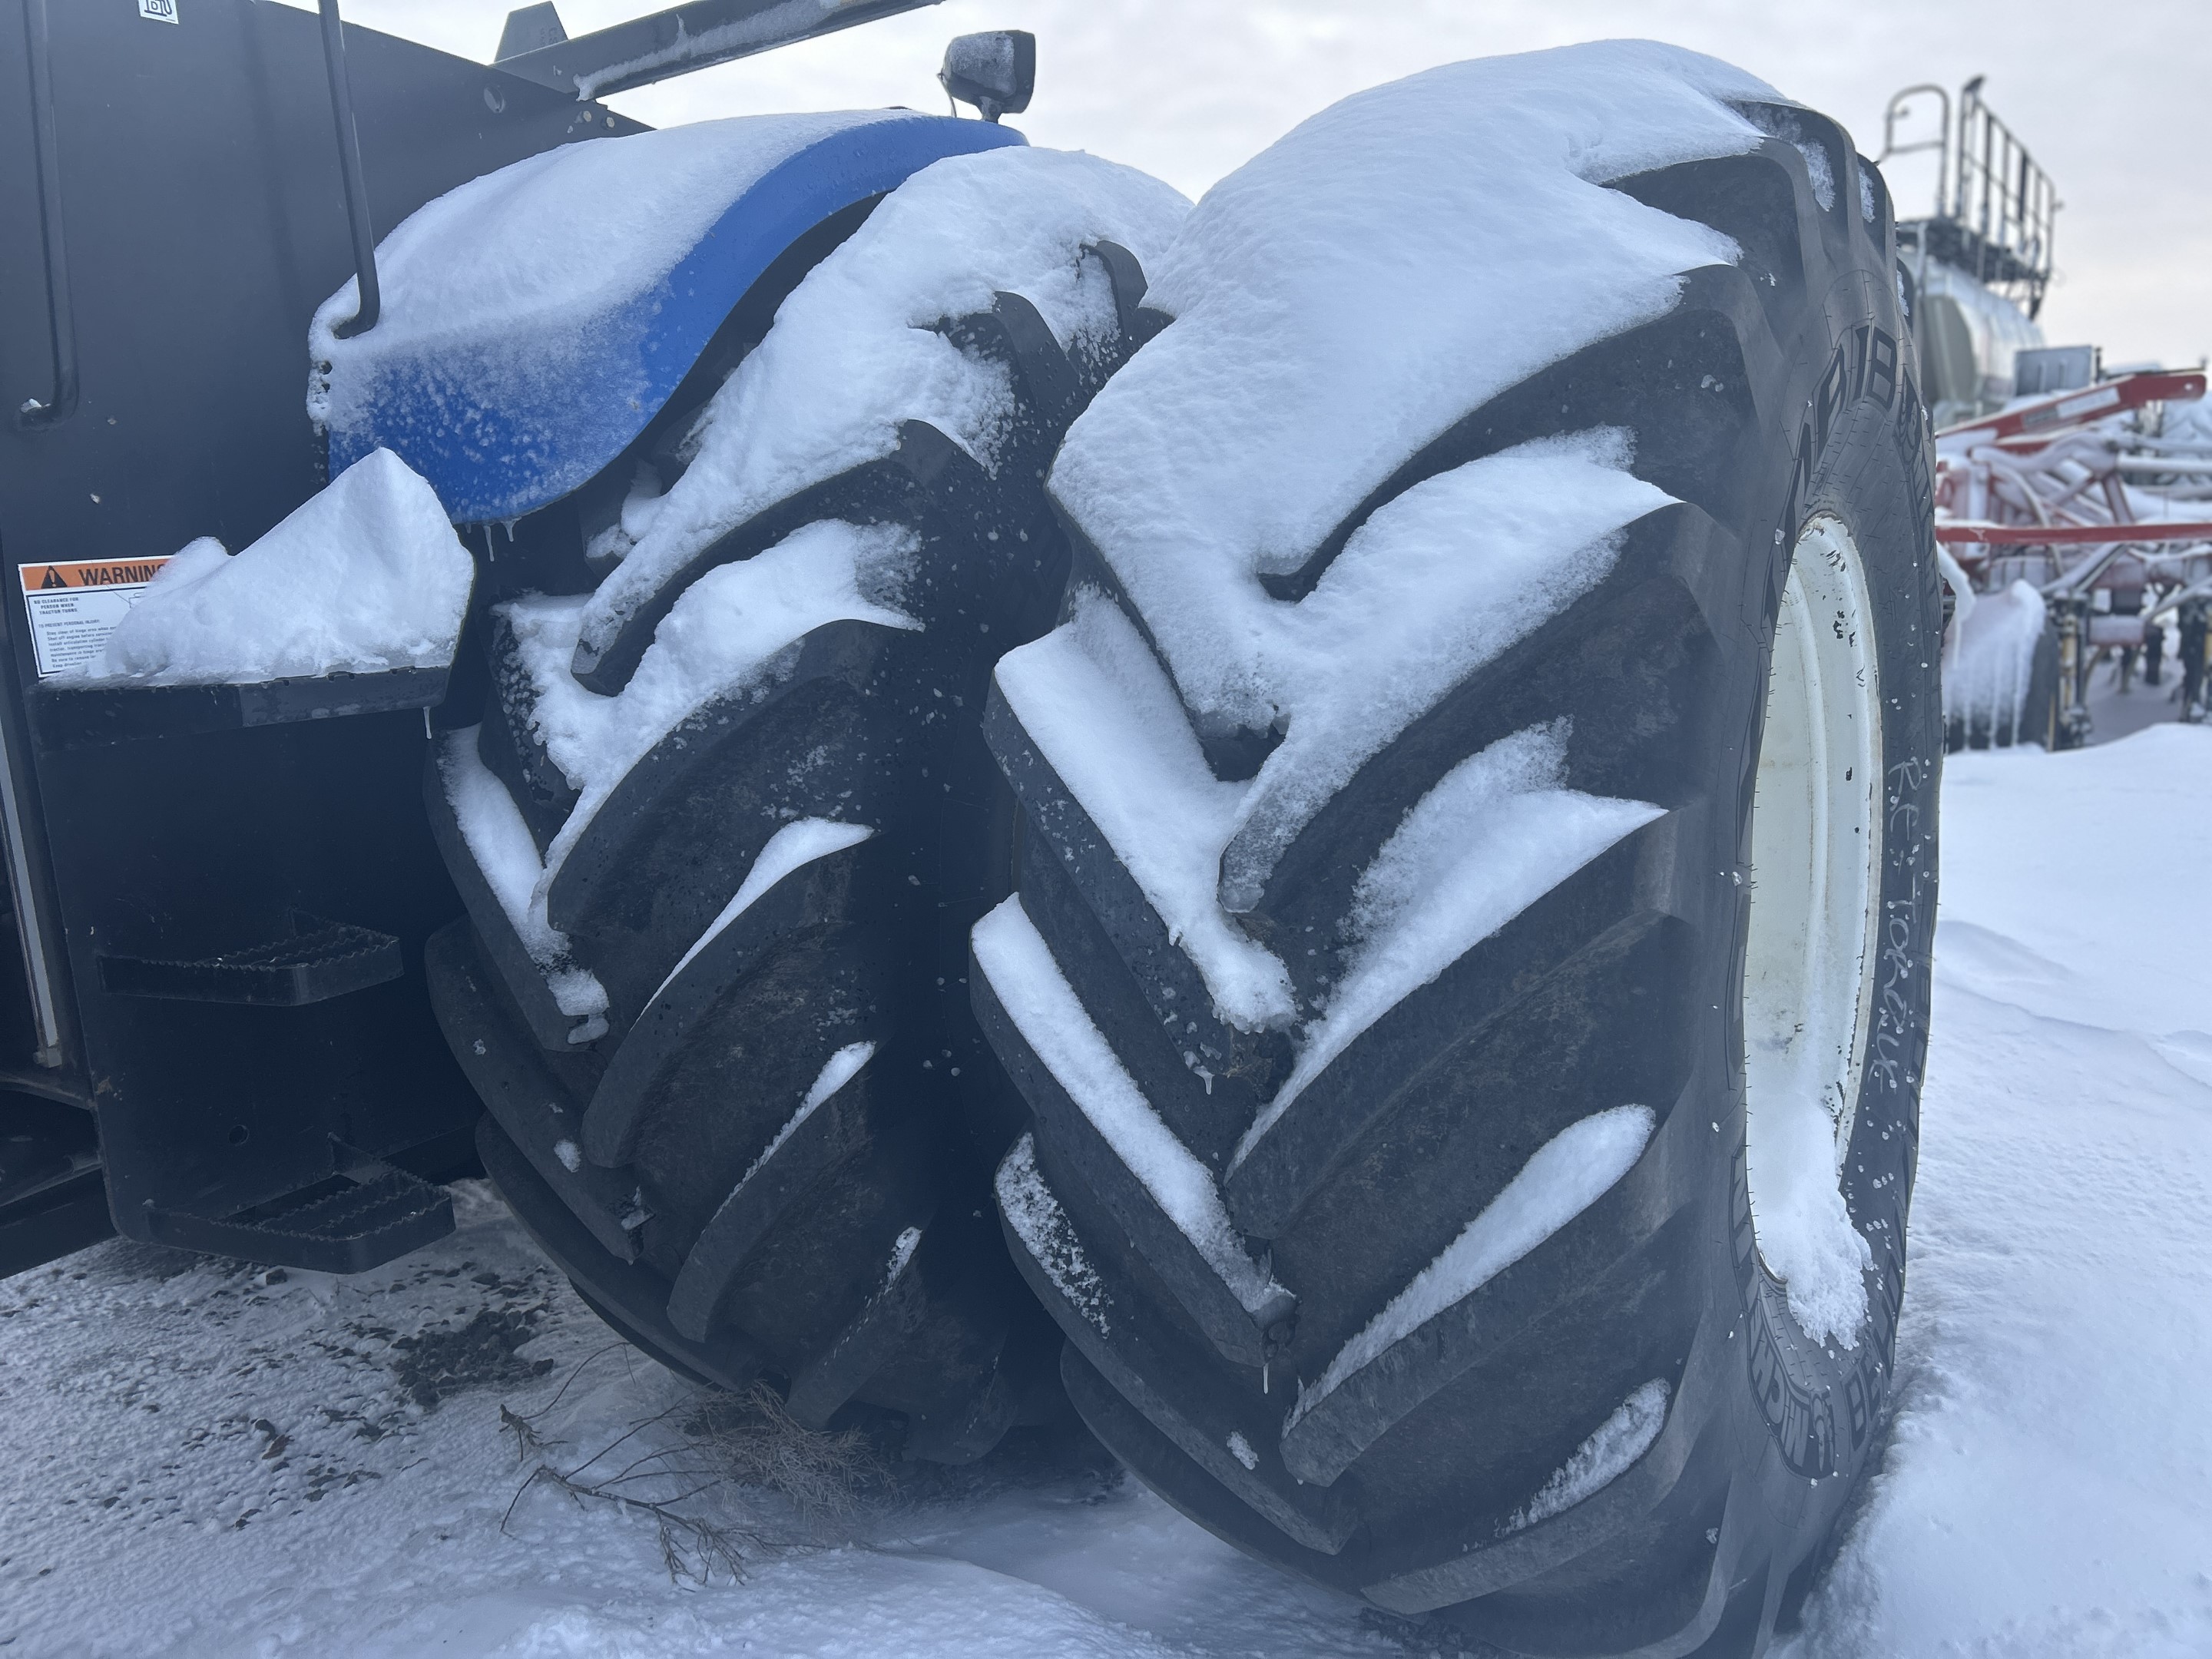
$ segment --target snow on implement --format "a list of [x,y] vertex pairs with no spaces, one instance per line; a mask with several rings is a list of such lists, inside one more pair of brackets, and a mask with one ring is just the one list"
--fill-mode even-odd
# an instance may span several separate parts
[[1954,606],[1945,661],[1952,748],[2037,742],[2051,750],[2080,747],[2093,730],[2087,696],[2094,668],[2116,651],[2124,687],[2141,659],[2146,685],[2160,686],[2167,617],[2179,625],[2178,718],[2190,722],[2205,715],[2206,619],[2212,611],[2212,518],[2141,518],[2143,508],[2171,507],[2170,484],[2197,477],[2188,457],[2147,447],[2144,416],[2158,419],[2205,396],[2204,374],[2137,372],[2071,387],[1936,433],[1938,530]]
[[[27,101],[7,167],[22,239],[7,254],[4,538],[19,570],[3,798],[24,971],[0,1191],[0,1267],[43,1261],[101,1231],[334,1272],[384,1262],[451,1225],[440,1180],[478,1158],[527,1228],[611,1324],[681,1373],[724,1387],[773,1378],[802,1424],[896,1423],[909,1455],[966,1462],[1066,1395],[1138,1474],[1207,1528],[1294,1570],[1524,1654],[1755,1654],[1802,1600],[1884,1420],[1926,1029],[1941,714],[1933,459],[1886,187],[1836,125],[1717,61],[1636,42],[1455,65],[1347,100],[1189,204],[1127,168],[1030,148],[994,118],[1025,106],[1034,48],[1012,33],[956,40],[942,79],[990,120],[877,111],[637,128],[593,94],[901,7],[707,0],[570,41],[550,6],[515,13],[489,68],[252,0],[133,13],[15,0]],[[270,185],[210,211],[196,179],[229,153],[269,154]],[[146,92],[117,115],[96,95],[120,64]]]

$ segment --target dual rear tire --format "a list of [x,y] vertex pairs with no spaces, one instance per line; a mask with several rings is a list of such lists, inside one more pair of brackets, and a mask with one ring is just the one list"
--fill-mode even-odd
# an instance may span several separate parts
[[[1929,442],[1882,185],[1836,126],[1797,108],[1745,106],[1767,139],[1612,180],[1611,190],[1730,239],[1740,258],[1684,272],[1677,305],[1541,367],[1419,443],[1273,600],[1301,605],[1358,532],[1443,479],[1553,477],[1494,462],[1563,455],[1649,496],[1553,593],[1334,786],[1241,885],[1210,944],[1170,917],[1098,792],[1148,805],[1106,707],[1053,688],[1146,686],[1144,720],[1218,793],[1249,781],[1284,732],[1227,731],[1184,697],[1158,646],[1175,620],[1129,593],[1111,538],[1042,486],[1067,425],[1135,343],[1170,368],[1185,342],[1115,252],[1118,341],[1098,374],[1011,356],[1024,398],[1024,463],[982,477],[915,432],[893,462],[776,520],[906,525],[932,576],[918,632],[843,622],[808,635],[775,696],[700,710],[625,780],[551,889],[550,919],[606,992],[606,1031],[578,1044],[455,818],[448,772],[428,792],[471,915],[434,944],[432,970],[448,1039],[488,1102],[484,1159],[539,1240],[618,1328],[683,1371],[727,1387],[771,1372],[815,1425],[857,1403],[904,1415],[916,1455],[972,1458],[1064,1388],[1095,1433],[1170,1503],[1242,1547],[1407,1616],[1434,1616],[1517,1654],[1754,1654],[1793,1613],[1875,1448],[1890,1385],[1927,1022],[1942,722]],[[1390,872],[1469,845],[1523,872],[1514,902],[1354,1024],[1329,1024],[1367,969]],[[558,794],[496,634],[493,697],[470,752],[524,812]],[[1254,1021],[1224,1015],[1206,975],[1224,951],[1279,965],[1285,1012]],[[869,828],[785,871],[718,932],[716,915],[794,823]],[[1145,396],[1134,374],[1099,397]]]

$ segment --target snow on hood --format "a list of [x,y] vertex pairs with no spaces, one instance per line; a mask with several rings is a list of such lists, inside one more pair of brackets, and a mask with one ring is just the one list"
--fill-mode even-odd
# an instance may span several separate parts
[[774,167],[825,136],[898,115],[876,110],[735,118],[559,146],[467,182],[413,213],[379,244],[377,264],[384,313],[374,330],[351,340],[337,339],[332,329],[357,308],[357,290],[351,282],[324,303],[312,323],[311,349],[341,373],[331,392],[334,400],[379,361],[507,331],[537,333],[595,319],[665,276],[701,240],[737,197]]
[[744,117],[563,145],[471,180],[416,210],[377,249],[383,316],[372,330],[347,340],[335,331],[357,308],[353,280],[319,307],[311,326],[308,411],[343,461],[380,444],[398,450],[433,483],[456,522],[493,522],[520,516],[580,486],[613,459],[661,407],[733,305],[796,238],[834,213],[888,190],[943,155],[1023,143],[1013,130],[901,110]]
[[[358,283],[350,280],[318,308],[310,327],[309,353],[319,368],[309,391],[308,412],[318,425],[343,432],[369,416],[387,374],[447,352],[507,345],[511,375],[531,374],[527,358],[563,356],[582,334],[670,273],[744,191],[775,166],[820,138],[883,117],[878,111],[737,118],[560,146],[469,181],[417,210],[382,240],[376,251],[382,316],[367,334],[343,340],[333,331],[358,310]],[[608,386],[602,392],[617,397],[635,388]]]

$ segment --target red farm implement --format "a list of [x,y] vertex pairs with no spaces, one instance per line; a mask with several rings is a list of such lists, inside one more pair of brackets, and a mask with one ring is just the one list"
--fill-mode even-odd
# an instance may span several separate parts
[[2057,747],[2076,746],[2089,734],[2087,694],[2092,670],[2117,652],[2123,681],[2131,678],[2139,659],[2147,684],[2160,684],[2166,618],[2175,620],[2179,635],[2180,719],[2202,719],[2205,708],[2206,621],[2212,606],[2212,515],[2154,517],[2160,483],[2212,475],[2212,461],[2145,446],[2146,416],[2204,396],[2203,373],[2132,373],[1951,426],[1938,433],[1937,538],[1956,601],[1954,639],[1963,636],[1978,597],[2008,597],[2019,582],[2040,599],[2056,647],[2056,695],[2045,737]]
[[2031,742],[2066,749],[2089,740],[2093,672],[2115,656],[2118,690],[2160,685],[2171,620],[2177,626],[2181,684],[2172,699],[2185,721],[2203,717],[2207,616],[2212,610],[2212,425],[2204,419],[2205,374],[2194,371],[2103,372],[2095,346],[2049,346],[2036,319],[2052,276],[2057,191],[2023,143],[1986,105],[1978,76],[1954,94],[1930,83],[1900,90],[1886,112],[1881,161],[1904,173],[1932,165],[1932,211],[1897,224],[1901,277],[1909,284],[1923,392],[1937,431],[1936,538],[1954,606],[1944,651],[1944,701],[1953,747]]

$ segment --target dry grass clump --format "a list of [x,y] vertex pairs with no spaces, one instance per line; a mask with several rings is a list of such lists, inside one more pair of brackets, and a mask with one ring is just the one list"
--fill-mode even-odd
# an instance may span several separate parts
[[782,1399],[766,1384],[757,1384],[744,1395],[708,1395],[682,1425],[683,1433],[712,1465],[727,1471],[726,1478],[744,1486],[772,1492],[787,1501],[802,1523],[841,1517],[855,1511],[867,1494],[881,1489],[889,1480],[890,1468],[876,1444],[859,1428],[827,1432],[806,1429],[790,1415]]
[[889,1468],[878,1449],[858,1429],[828,1433],[807,1429],[794,1420],[775,1390],[762,1383],[741,1395],[692,1395],[630,1424],[623,1432],[576,1464],[563,1468],[545,1455],[562,1443],[550,1440],[541,1426],[598,1353],[580,1363],[545,1406],[527,1414],[501,1407],[501,1427],[516,1437],[519,1461],[539,1460],[509,1504],[508,1518],[524,1494],[542,1483],[551,1486],[580,1505],[605,1504],[652,1519],[672,1582],[688,1578],[704,1585],[720,1571],[736,1581],[744,1577],[746,1554],[781,1541],[759,1498],[768,1493],[784,1501],[801,1528],[849,1514],[889,1480]]

